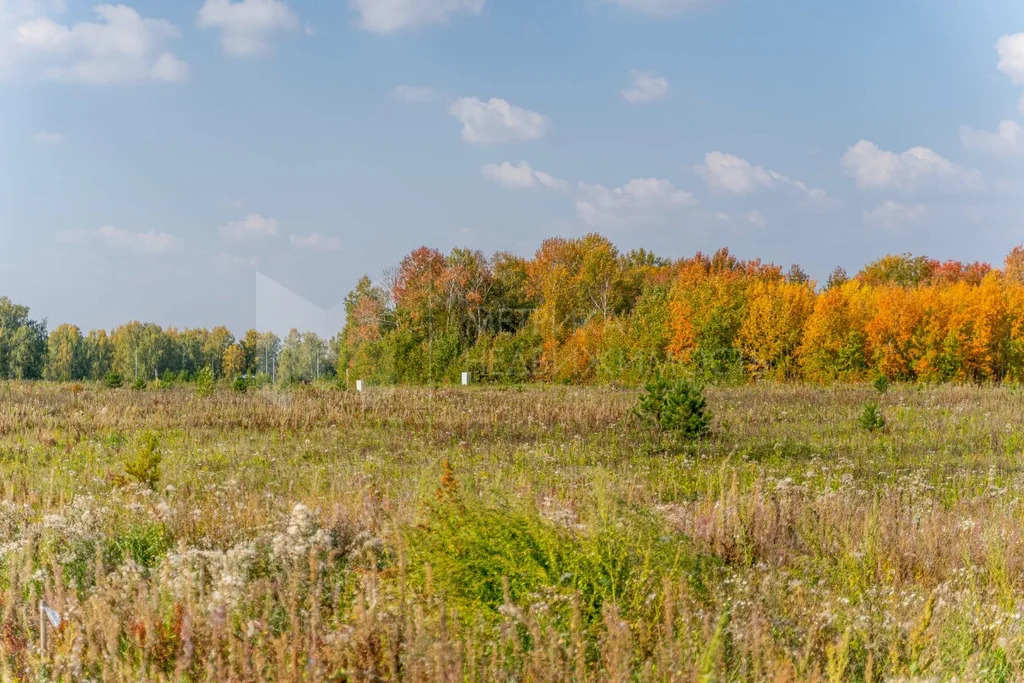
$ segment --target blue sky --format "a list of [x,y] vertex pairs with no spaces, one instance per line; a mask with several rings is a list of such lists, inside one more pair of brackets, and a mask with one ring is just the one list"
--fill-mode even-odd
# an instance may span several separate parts
[[852,270],[886,253],[911,251],[941,258],[997,261],[1024,237],[1024,5],[1008,0],[866,0],[856,3],[815,0],[243,0],[128,0],[125,6],[61,0],[0,0],[0,290],[50,320],[94,328],[139,318],[167,325],[335,331],[343,321],[336,305],[364,272],[375,277],[418,245],[505,249],[528,255],[548,236],[602,232],[624,249],[643,246],[670,257],[727,246],[740,255],[802,265],[819,280],[838,264]]

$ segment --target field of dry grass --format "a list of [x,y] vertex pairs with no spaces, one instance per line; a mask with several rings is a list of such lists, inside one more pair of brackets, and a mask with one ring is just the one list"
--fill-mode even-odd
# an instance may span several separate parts
[[[43,383],[0,385],[0,676],[5,680],[871,680],[908,679],[1015,680],[1024,675],[1024,475],[1024,397],[1013,387],[895,387],[879,398],[870,387],[764,386],[709,390],[715,435],[695,445],[674,446],[640,429],[631,415],[637,392],[614,388],[374,389],[362,395],[316,388],[236,394],[224,388],[205,398],[186,388],[141,391]],[[888,423],[882,432],[861,431],[856,419],[868,399],[878,400]],[[40,650],[40,599],[62,616]]]

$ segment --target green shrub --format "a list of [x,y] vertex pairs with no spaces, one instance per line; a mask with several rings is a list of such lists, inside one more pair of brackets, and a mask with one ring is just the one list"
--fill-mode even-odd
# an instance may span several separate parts
[[640,422],[660,433],[666,433],[685,440],[693,440],[702,438],[710,434],[712,416],[706,405],[706,400],[703,390],[684,379],[670,380],[659,374],[646,383],[634,412]]
[[151,489],[155,489],[160,477],[160,470],[161,456],[158,450],[158,438],[152,434],[146,434],[141,437],[141,442],[130,460],[125,463],[125,471],[127,475]]
[[202,369],[196,374],[195,381],[195,386],[196,394],[201,397],[208,397],[214,392],[215,382],[211,369],[207,367]]
[[113,389],[123,387],[123,379],[121,375],[115,372],[109,372],[105,377],[104,382],[106,387]]
[[235,378],[232,382],[232,389],[237,393],[243,394],[247,392],[249,388],[250,384],[250,380],[245,377],[240,376]]
[[139,378],[132,383],[131,388],[135,391],[141,391],[145,390],[147,386],[147,382],[143,379]]
[[413,581],[426,587],[428,581],[468,624],[478,619],[497,621],[508,617],[510,607],[525,611],[534,603],[544,604],[547,616],[562,631],[571,628],[573,601],[577,600],[582,629],[593,646],[602,630],[602,609],[613,603],[632,624],[655,623],[661,613],[664,582],[668,579],[686,580],[694,594],[704,593],[710,572],[718,565],[717,560],[698,554],[687,537],[672,532],[659,517],[613,502],[583,531],[545,519],[535,507],[519,502],[490,504],[460,497],[457,491],[448,490],[430,507],[426,521],[405,531]]
[[117,566],[129,558],[142,568],[149,570],[157,566],[160,560],[172,546],[171,539],[163,524],[153,522],[130,525],[108,541],[104,550],[104,561],[111,566]]
[[858,419],[858,423],[861,428],[868,432],[873,432],[880,431],[886,427],[886,420],[878,404],[873,401],[868,401],[863,407],[861,414]]
[[879,394],[883,394],[887,392],[889,388],[890,383],[887,376],[879,374],[873,382],[873,386]]

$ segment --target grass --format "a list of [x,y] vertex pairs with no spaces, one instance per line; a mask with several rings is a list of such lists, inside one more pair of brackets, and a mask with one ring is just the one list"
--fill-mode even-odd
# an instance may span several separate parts
[[[1024,401],[1016,387],[916,386],[818,388],[774,385],[708,390],[714,436],[685,444],[643,430],[632,415],[638,392],[616,388],[373,389],[361,395],[306,386],[290,392],[218,388],[205,397],[186,387],[147,391],[11,382],[0,389],[0,678],[175,680],[865,680],[908,679],[1015,680],[1024,675],[1024,470]],[[41,598],[65,619],[40,652],[38,604]],[[885,430],[865,431],[858,422],[867,401],[876,401],[887,419]]]

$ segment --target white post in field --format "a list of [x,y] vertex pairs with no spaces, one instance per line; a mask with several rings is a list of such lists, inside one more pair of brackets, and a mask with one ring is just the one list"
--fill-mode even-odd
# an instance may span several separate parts
[[45,611],[44,602],[40,600],[39,607],[39,620],[40,642],[40,651],[44,657],[47,649],[47,617]]
[[470,373],[468,372],[462,372],[462,385],[467,387],[470,383]]
[[363,389],[363,380],[359,379],[360,380],[356,380],[356,388],[357,392],[362,393]]

